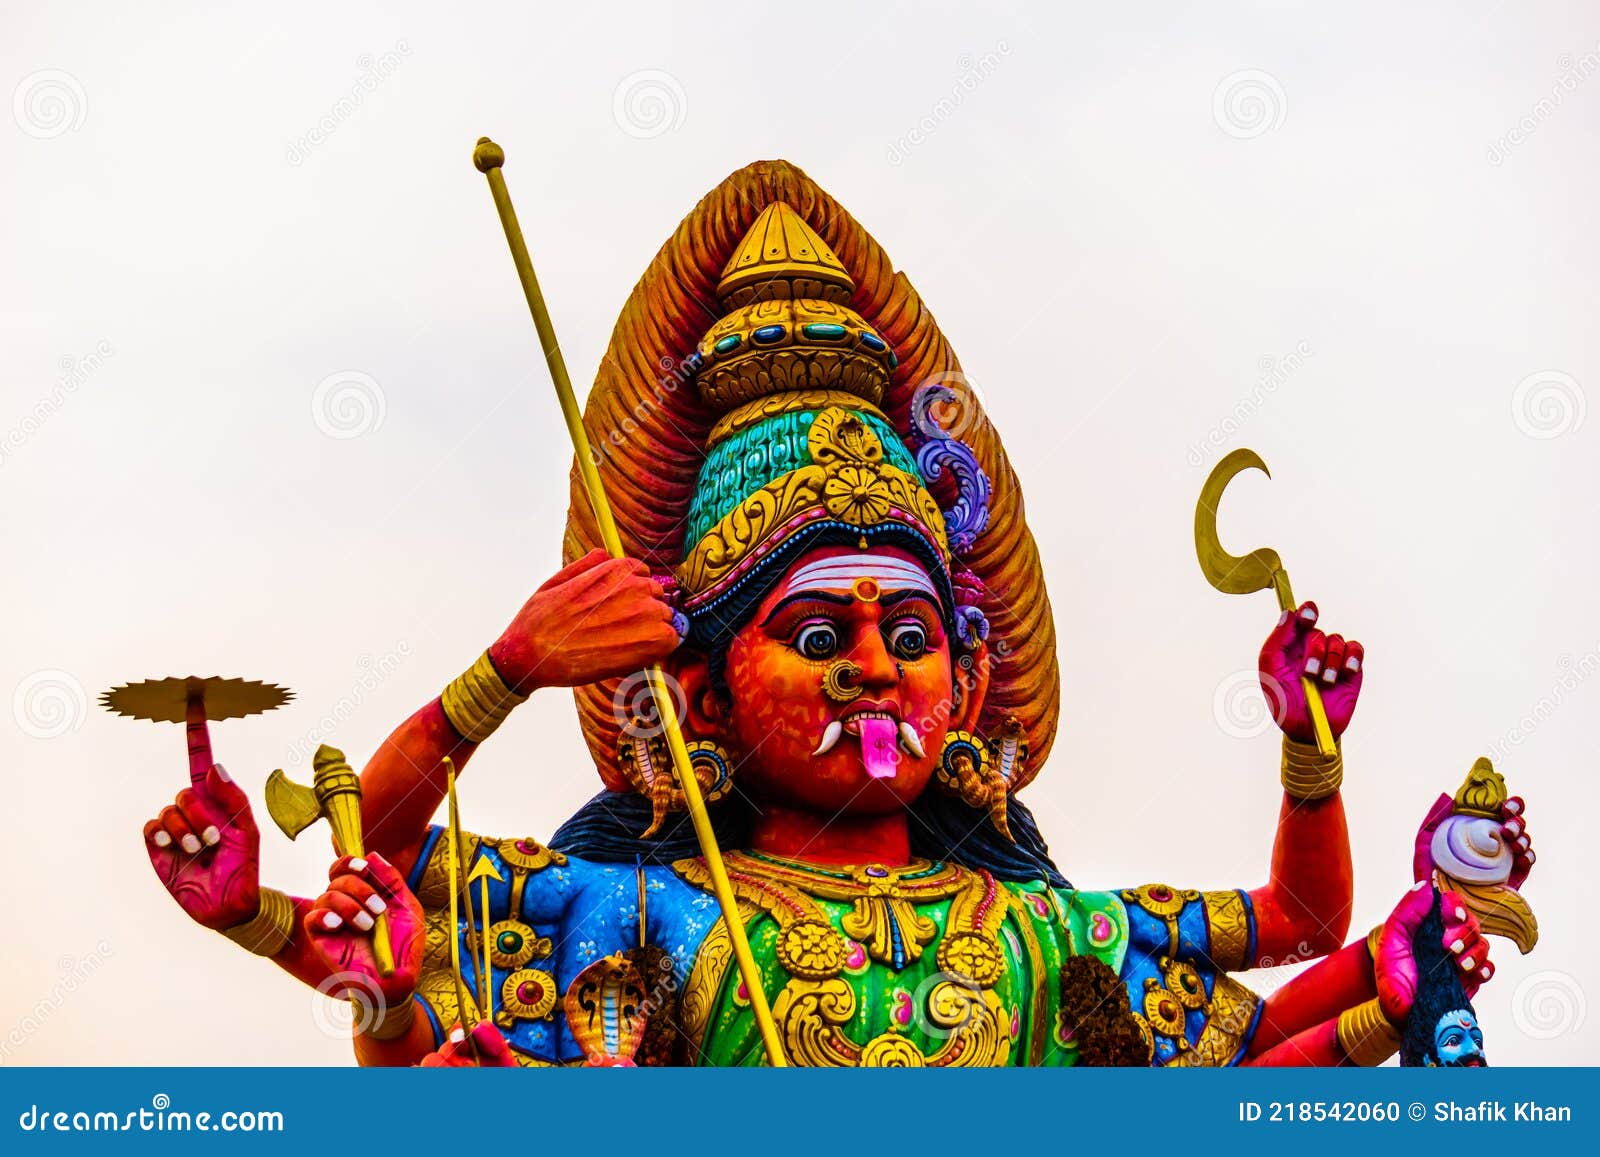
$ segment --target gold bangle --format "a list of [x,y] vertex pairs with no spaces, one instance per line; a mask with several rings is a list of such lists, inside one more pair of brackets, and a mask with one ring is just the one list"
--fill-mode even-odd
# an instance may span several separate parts
[[1371,959],[1376,962],[1379,952],[1379,946],[1384,927],[1382,924],[1373,927],[1366,937],[1366,943]]
[[1283,741],[1281,778],[1284,789],[1289,795],[1304,801],[1315,801],[1329,797],[1340,790],[1343,770],[1341,748],[1336,740],[1335,753],[1331,757],[1322,755],[1315,744],[1301,744],[1286,737]]
[[259,892],[259,906],[256,915],[247,921],[223,930],[222,934],[254,954],[265,957],[273,957],[280,953],[291,941],[295,923],[295,913],[292,900],[282,892],[269,888],[261,888]]
[[1400,1034],[1383,1013],[1378,1000],[1374,999],[1340,1013],[1337,1026],[1337,1040],[1350,1063],[1359,1066],[1376,1066],[1390,1058],[1399,1048]]
[[[376,1011],[370,1024],[360,1031],[360,1035],[375,1041],[391,1041],[404,1036],[411,1030],[415,1017],[415,999],[410,997],[395,1005],[386,1005]],[[358,1019],[363,1006],[354,1001]]]
[[481,743],[495,731],[515,707],[526,701],[527,696],[516,694],[506,683],[495,669],[486,650],[467,671],[450,683],[441,695],[442,707],[452,725],[463,738],[474,743]]

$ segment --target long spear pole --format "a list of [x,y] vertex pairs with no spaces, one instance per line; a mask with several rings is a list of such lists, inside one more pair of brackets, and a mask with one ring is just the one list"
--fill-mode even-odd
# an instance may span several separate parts
[[[604,544],[612,558],[626,557],[591,449],[561,350],[501,171],[505,158],[503,150],[487,137],[479,139],[473,154],[473,165],[486,176],[542,348],[574,449],[580,475]],[[665,675],[653,664],[645,672],[691,821],[710,874],[714,893],[730,936],[736,961],[772,1067],[785,1067],[786,1061],[763,985],[736,902],[700,787],[694,773],[670,693],[666,693]]]

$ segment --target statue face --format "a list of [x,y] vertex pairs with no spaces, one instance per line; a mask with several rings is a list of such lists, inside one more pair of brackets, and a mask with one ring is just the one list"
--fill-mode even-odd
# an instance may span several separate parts
[[1445,1014],[1436,1025],[1434,1053],[1441,1067],[1480,1067],[1486,1064],[1482,1034],[1474,1014],[1468,1010],[1455,1010]]
[[[921,795],[934,771],[952,711],[951,654],[933,582],[916,556],[897,548],[820,547],[799,557],[763,600],[729,645],[726,673],[734,704],[726,726],[743,761],[736,774],[741,788],[757,799],[804,809],[876,813],[890,812]],[[831,671],[834,695],[824,691]],[[844,701],[852,687],[860,693]]]

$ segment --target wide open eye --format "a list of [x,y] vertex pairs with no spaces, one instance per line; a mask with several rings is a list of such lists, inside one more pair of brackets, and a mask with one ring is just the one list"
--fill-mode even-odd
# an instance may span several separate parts
[[927,632],[919,621],[909,620],[895,624],[888,633],[889,648],[896,658],[904,660],[915,660],[921,658],[928,650]]
[[793,643],[796,650],[806,658],[816,660],[825,660],[835,655],[839,648],[838,636],[833,624],[825,622],[810,622],[801,627]]

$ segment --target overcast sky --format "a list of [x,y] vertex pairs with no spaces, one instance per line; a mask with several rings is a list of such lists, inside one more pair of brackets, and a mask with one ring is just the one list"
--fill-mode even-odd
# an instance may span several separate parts
[[[1596,345],[1600,9],[1579,4],[1272,6],[934,5],[714,5],[58,4],[17,3],[0,15],[0,254],[0,510],[7,617],[0,657],[0,755],[12,820],[0,857],[8,946],[0,958],[0,1063],[349,1063],[348,1043],[302,987],[184,919],[147,870],[139,829],[186,782],[181,730],[113,718],[92,705],[100,689],[142,677],[219,672],[282,682],[300,694],[287,710],[214,728],[218,754],[255,796],[272,767],[307,776],[307,750],[326,738],[358,760],[476,656],[558,562],[569,454],[490,200],[468,157],[478,135],[495,136],[575,380],[588,382],[628,290],[682,215],[734,167],[771,156],[799,163],[873,231],[935,311],[1007,440],[1046,564],[1062,649],[1064,717],[1053,758],[1027,794],[1066,873],[1080,885],[1254,886],[1263,882],[1279,799],[1277,742],[1240,689],[1276,612],[1270,596],[1222,597],[1193,561],[1192,506],[1209,466],[1235,445],[1257,448],[1275,475],[1238,481],[1221,520],[1229,547],[1275,546],[1327,625],[1365,641],[1371,678],[1346,745],[1346,790],[1358,870],[1354,936],[1381,919],[1409,883],[1410,837],[1432,799],[1488,752],[1529,804],[1540,861],[1527,890],[1545,937],[1529,959],[1497,942],[1498,975],[1477,1000],[1494,1064],[1590,1061],[1600,1037],[1588,856],[1600,663],[1595,506],[1600,459]],[[597,787],[564,692],[529,703],[475,761],[461,791],[465,826],[497,835],[547,834]],[[327,845],[264,835],[265,879],[300,895],[320,890]]]

